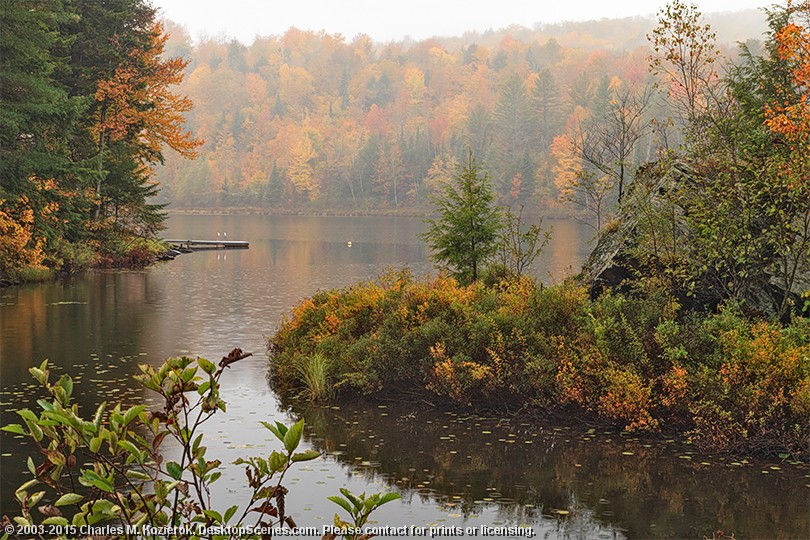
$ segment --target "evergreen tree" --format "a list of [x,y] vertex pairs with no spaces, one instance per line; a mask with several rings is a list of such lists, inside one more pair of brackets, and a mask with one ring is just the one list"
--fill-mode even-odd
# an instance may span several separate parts
[[281,180],[281,175],[277,166],[277,160],[274,160],[267,184],[264,201],[267,207],[278,207],[282,202],[283,188]]
[[564,121],[561,96],[559,88],[552,74],[547,68],[539,72],[539,73],[531,94],[531,103],[534,115],[535,128],[537,132],[537,140],[539,148],[543,149],[549,147],[553,139],[562,129]]
[[511,182],[518,169],[520,161],[529,144],[530,136],[534,129],[531,123],[530,107],[527,91],[519,75],[513,74],[500,89],[499,98],[494,111],[494,145],[495,155],[493,160],[495,169],[495,178],[498,195],[501,200],[506,200],[511,190]]
[[432,249],[434,261],[452,272],[455,277],[465,284],[476,281],[484,264],[497,252],[499,245],[499,235],[503,226],[499,210],[494,204],[495,199],[488,175],[469,150],[467,162],[457,168],[453,184],[446,184],[438,195],[433,198],[438,218],[425,220],[429,227],[423,237]]
[[33,0],[21,0],[17,2],[3,1],[0,5],[0,198],[19,195],[33,190],[29,180],[33,177],[51,177],[67,166],[67,135],[79,110],[77,100],[70,100],[64,90],[54,78],[54,73],[62,67],[51,52],[62,45],[62,38],[58,33],[58,25],[66,16],[59,3]]

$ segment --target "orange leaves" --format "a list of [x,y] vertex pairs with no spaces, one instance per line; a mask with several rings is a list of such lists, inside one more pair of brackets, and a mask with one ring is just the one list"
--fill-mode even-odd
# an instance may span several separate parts
[[15,206],[0,198],[0,275],[12,275],[16,272],[26,267],[41,269],[44,256],[43,248],[46,240],[40,236],[35,236],[34,219],[34,213],[26,196],[22,196]]
[[626,423],[625,430],[630,431],[655,429],[659,422],[650,415],[651,397],[651,391],[638,374],[631,370],[621,369],[613,369],[607,371],[605,375],[607,385],[599,399],[599,411],[604,417],[619,420]]
[[781,89],[785,97],[782,101],[769,104],[765,106],[766,125],[774,132],[793,142],[810,143],[810,96],[807,91],[810,80],[810,24],[810,2],[806,1],[795,4],[789,1],[788,6],[789,21],[773,35],[777,46],[777,54],[780,59],[791,64],[791,77],[795,92],[788,89]]
[[182,156],[193,158],[202,141],[193,138],[190,133],[184,130],[185,120],[183,114],[191,110],[192,101],[171,91],[169,87],[179,84],[184,76],[183,71],[189,61],[179,58],[161,59],[168,35],[164,34],[162,24],[158,22],[149,30],[149,40],[146,45],[134,48],[116,69],[110,78],[99,82],[95,99],[102,103],[93,131],[97,137],[103,136],[112,142],[134,137],[142,146],[141,157],[149,161],[155,160],[152,156],[159,155],[164,144],[179,152]]
[[365,126],[369,133],[382,137],[385,136],[389,129],[389,124],[385,111],[376,104],[372,104],[366,117]]
[[663,392],[661,400],[663,405],[666,407],[674,408],[683,403],[687,396],[688,384],[688,372],[685,367],[678,365],[673,365],[668,373],[662,379],[662,388]]

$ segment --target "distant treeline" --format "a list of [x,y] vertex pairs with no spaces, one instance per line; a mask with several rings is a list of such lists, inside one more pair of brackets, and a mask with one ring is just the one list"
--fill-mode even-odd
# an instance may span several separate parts
[[[248,47],[239,42],[208,39],[193,43],[183,29],[168,22],[167,54],[189,58],[188,76],[179,89],[196,103],[188,119],[196,134],[206,141],[197,160],[187,162],[170,155],[157,175],[162,187],[161,200],[178,207],[252,206],[269,208],[309,207],[387,209],[424,206],[437,185],[451,178],[456,161],[470,148],[491,173],[500,203],[548,207],[567,193],[578,172],[589,169],[570,142],[589,120],[600,117],[623,93],[641,96],[650,89],[647,58],[652,50],[645,37],[656,22],[650,17],[505,29],[460,37],[376,44],[365,34],[348,39],[342,36],[291,29],[281,36],[259,37]],[[765,15],[754,10],[713,17],[721,39],[731,41],[762,37]],[[626,164],[630,169],[656,156],[658,150],[677,141],[677,135],[647,128],[633,145]],[[654,118],[663,127],[671,113],[653,91],[649,94],[640,123],[648,127]]]

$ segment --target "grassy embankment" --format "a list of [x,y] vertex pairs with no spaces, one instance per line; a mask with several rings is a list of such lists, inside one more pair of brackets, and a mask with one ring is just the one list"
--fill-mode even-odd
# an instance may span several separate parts
[[810,318],[797,318],[789,326],[746,318],[736,306],[724,305],[718,314],[687,313],[662,290],[638,297],[611,294],[592,301],[584,288],[571,281],[546,288],[527,278],[488,286],[481,283],[461,287],[450,277],[417,279],[402,271],[345,289],[322,291],[296,306],[268,342],[272,375],[279,388],[318,401],[353,394],[416,392],[433,395],[431,400],[476,407],[526,407],[541,413],[577,410],[630,431],[679,432],[701,448],[712,450],[806,455],[810,424]]

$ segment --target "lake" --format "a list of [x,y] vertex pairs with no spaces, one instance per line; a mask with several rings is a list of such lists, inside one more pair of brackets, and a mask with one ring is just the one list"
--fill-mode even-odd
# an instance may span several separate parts
[[[419,218],[198,215],[171,215],[165,237],[210,239],[226,233],[228,239],[251,241],[250,250],[194,252],[143,271],[102,272],[62,282],[14,287],[0,291],[0,404],[3,424],[18,421],[14,411],[42,397],[26,370],[45,359],[76,376],[78,402],[85,413],[101,400],[146,400],[148,392],[130,381],[139,363],[160,364],[167,355],[200,355],[216,361],[236,346],[255,354],[223,375],[222,393],[229,410],[205,425],[209,454],[226,462],[276,449],[272,435],[259,425],[260,420],[289,422],[303,414],[307,421],[306,444],[323,452],[322,458],[291,470],[287,508],[300,527],[330,524],[338,507],[325,499],[343,487],[359,492],[399,490],[404,499],[384,506],[375,516],[379,525],[455,528],[482,531],[484,527],[526,525],[543,538],[707,538],[734,534],[736,538],[810,538],[809,478],[807,465],[699,454],[681,441],[639,437],[585,425],[573,419],[568,423],[536,423],[517,418],[479,416],[400,403],[352,401],[328,407],[288,406],[268,387],[264,336],[272,334],[282,316],[297,302],[320,289],[345,286],[373,278],[388,267],[410,267],[416,275],[434,272],[419,234],[425,229]],[[557,281],[578,268],[589,249],[589,230],[572,221],[546,220],[554,229],[552,240],[532,271],[547,282]],[[15,513],[14,490],[24,480],[26,445],[17,436],[1,433],[0,513]],[[245,482],[241,468],[231,466],[214,496],[232,505]]]

